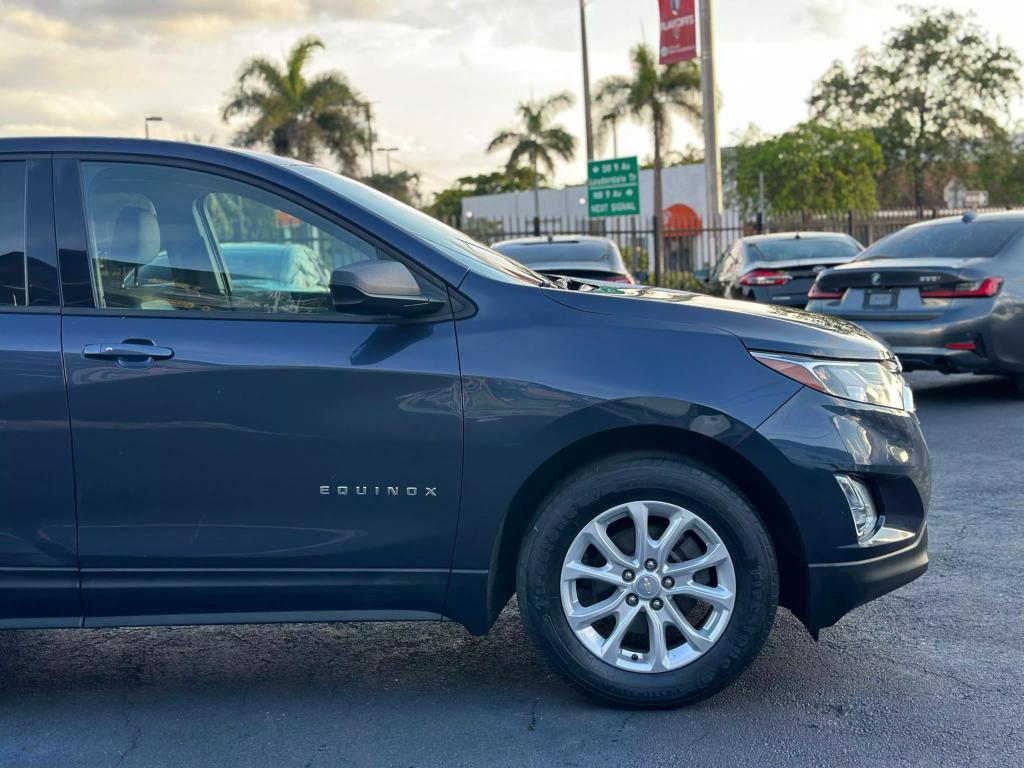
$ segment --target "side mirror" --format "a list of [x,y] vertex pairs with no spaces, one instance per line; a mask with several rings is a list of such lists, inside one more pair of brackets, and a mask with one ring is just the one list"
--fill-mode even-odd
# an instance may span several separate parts
[[429,314],[445,305],[442,301],[423,295],[419,285],[410,270],[399,262],[387,260],[371,260],[357,263],[333,270],[330,281],[330,289],[335,309],[344,312],[372,315],[392,315],[405,317]]

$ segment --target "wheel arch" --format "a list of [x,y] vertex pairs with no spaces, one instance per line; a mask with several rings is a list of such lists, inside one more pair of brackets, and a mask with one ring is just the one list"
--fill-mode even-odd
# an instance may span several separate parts
[[757,467],[737,451],[713,438],[687,429],[657,425],[644,426],[638,425],[614,428],[584,437],[554,453],[538,466],[521,485],[508,506],[492,555],[488,578],[487,596],[488,626],[495,620],[514,592],[516,568],[521,544],[530,522],[540,505],[562,478],[596,460],[620,453],[642,450],[661,451],[700,462],[727,479],[747,498],[765,525],[776,551],[780,572],[780,604],[801,614],[807,590],[807,559],[792,512],[772,483]]

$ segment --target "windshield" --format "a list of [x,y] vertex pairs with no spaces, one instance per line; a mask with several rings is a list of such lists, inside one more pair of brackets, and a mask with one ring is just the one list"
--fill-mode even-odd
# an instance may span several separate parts
[[361,183],[324,169],[307,165],[293,165],[290,169],[398,226],[414,237],[440,248],[461,265],[475,272],[509,282],[518,282],[536,286],[551,285],[550,281],[515,261],[473,240],[468,236],[415,209]]
[[971,221],[970,223],[956,221],[904,229],[877,242],[864,252],[858,260],[893,258],[911,258],[965,259],[994,256],[1014,237],[1024,229],[1024,222],[1008,220]]
[[808,238],[774,239],[748,243],[757,261],[808,260],[821,259],[853,259],[861,250],[861,246],[855,241],[849,238],[827,238],[816,237]]

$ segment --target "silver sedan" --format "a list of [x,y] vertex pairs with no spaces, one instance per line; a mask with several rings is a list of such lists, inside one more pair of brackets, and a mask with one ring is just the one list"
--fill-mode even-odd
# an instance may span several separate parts
[[1024,213],[967,214],[962,217],[939,219],[910,226],[875,243],[852,262],[820,273],[808,296],[807,310],[853,320],[887,342],[897,354],[906,370],[929,369],[947,373],[965,372],[1012,375],[1024,395]]

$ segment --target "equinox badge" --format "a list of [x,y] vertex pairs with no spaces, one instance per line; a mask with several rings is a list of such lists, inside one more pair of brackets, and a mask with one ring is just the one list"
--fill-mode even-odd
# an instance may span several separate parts
[[401,486],[381,486],[377,485],[373,486],[321,485],[319,489],[320,495],[331,495],[346,496],[350,495],[361,496],[389,496],[396,497],[400,496],[413,497],[419,496],[428,497],[437,497],[437,487]]

